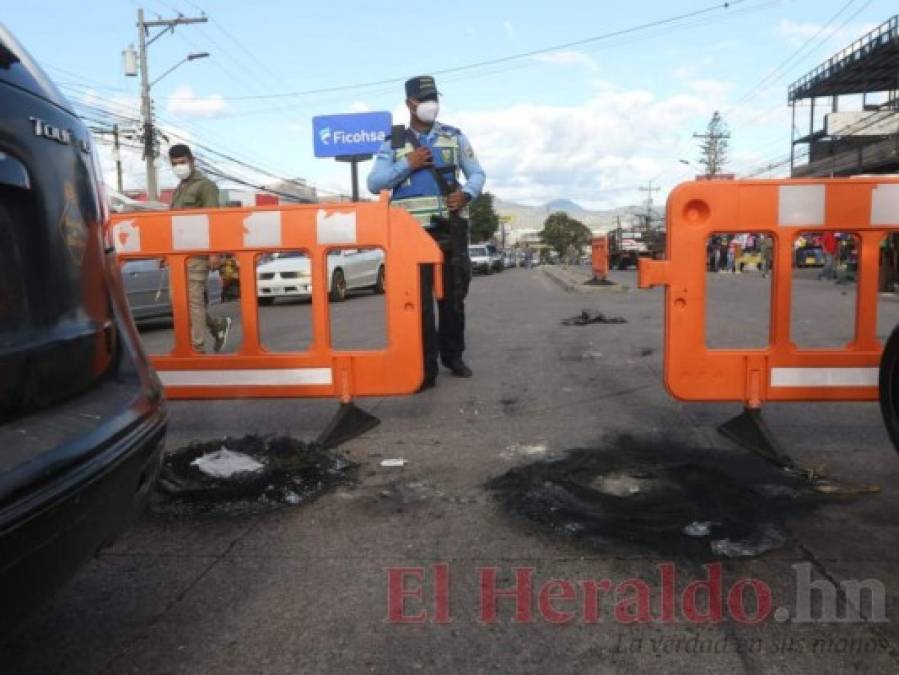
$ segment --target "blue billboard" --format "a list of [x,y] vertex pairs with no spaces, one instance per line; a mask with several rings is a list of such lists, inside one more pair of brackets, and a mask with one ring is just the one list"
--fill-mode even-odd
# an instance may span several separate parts
[[392,117],[390,112],[371,112],[318,116],[313,118],[314,152],[315,157],[332,157],[375,154],[391,131]]

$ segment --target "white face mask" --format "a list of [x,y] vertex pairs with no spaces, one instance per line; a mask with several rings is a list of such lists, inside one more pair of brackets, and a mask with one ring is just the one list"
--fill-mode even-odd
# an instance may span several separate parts
[[436,101],[430,100],[419,103],[416,109],[416,116],[423,122],[430,124],[435,122],[439,113],[439,103]]
[[177,164],[172,166],[172,170],[176,177],[182,180],[186,179],[191,173],[191,169],[190,164]]

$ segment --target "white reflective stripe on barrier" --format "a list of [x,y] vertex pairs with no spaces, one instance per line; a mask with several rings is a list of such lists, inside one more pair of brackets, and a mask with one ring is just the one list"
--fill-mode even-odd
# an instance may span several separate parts
[[882,184],[876,186],[872,192],[871,225],[878,226],[899,224],[899,185],[895,184]]
[[188,250],[199,249],[208,250],[210,246],[209,219],[208,214],[192,214],[190,215],[177,215],[172,217],[172,240],[174,250]]
[[826,188],[824,184],[814,184],[812,185],[784,185],[779,187],[779,208],[778,221],[781,226],[812,226],[823,225],[825,221]]
[[243,221],[244,234],[243,238],[244,246],[248,248],[259,247],[263,248],[281,246],[282,238],[281,225],[282,215],[280,211],[260,211],[249,214]]
[[157,371],[164,386],[272,386],[295,385],[331,385],[333,381],[332,370],[328,368],[302,368],[300,369],[233,370],[191,370]]
[[864,387],[879,386],[879,368],[796,368],[776,367],[771,369],[771,387]]

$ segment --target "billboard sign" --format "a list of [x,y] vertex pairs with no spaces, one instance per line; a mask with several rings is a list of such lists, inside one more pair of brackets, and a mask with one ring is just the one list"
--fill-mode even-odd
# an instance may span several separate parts
[[318,116],[313,118],[314,155],[320,158],[375,154],[391,131],[392,117],[391,112],[371,112]]

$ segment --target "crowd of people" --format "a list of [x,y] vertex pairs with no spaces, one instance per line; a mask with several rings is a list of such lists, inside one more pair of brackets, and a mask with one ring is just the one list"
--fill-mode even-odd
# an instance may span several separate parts
[[[794,240],[792,262],[793,268],[810,267],[819,267],[818,280],[834,280],[838,283],[845,283],[855,278],[857,263],[857,241],[854,235],[828,232],[804,233]],[[774,240],[772,236],[761,233],[743,233],[739,234],[724,234],[713,236],[707,244],[707,268],[709,272],[738,274],[747,271],[759,271],[764,278],[772,271],[774,255]]]

